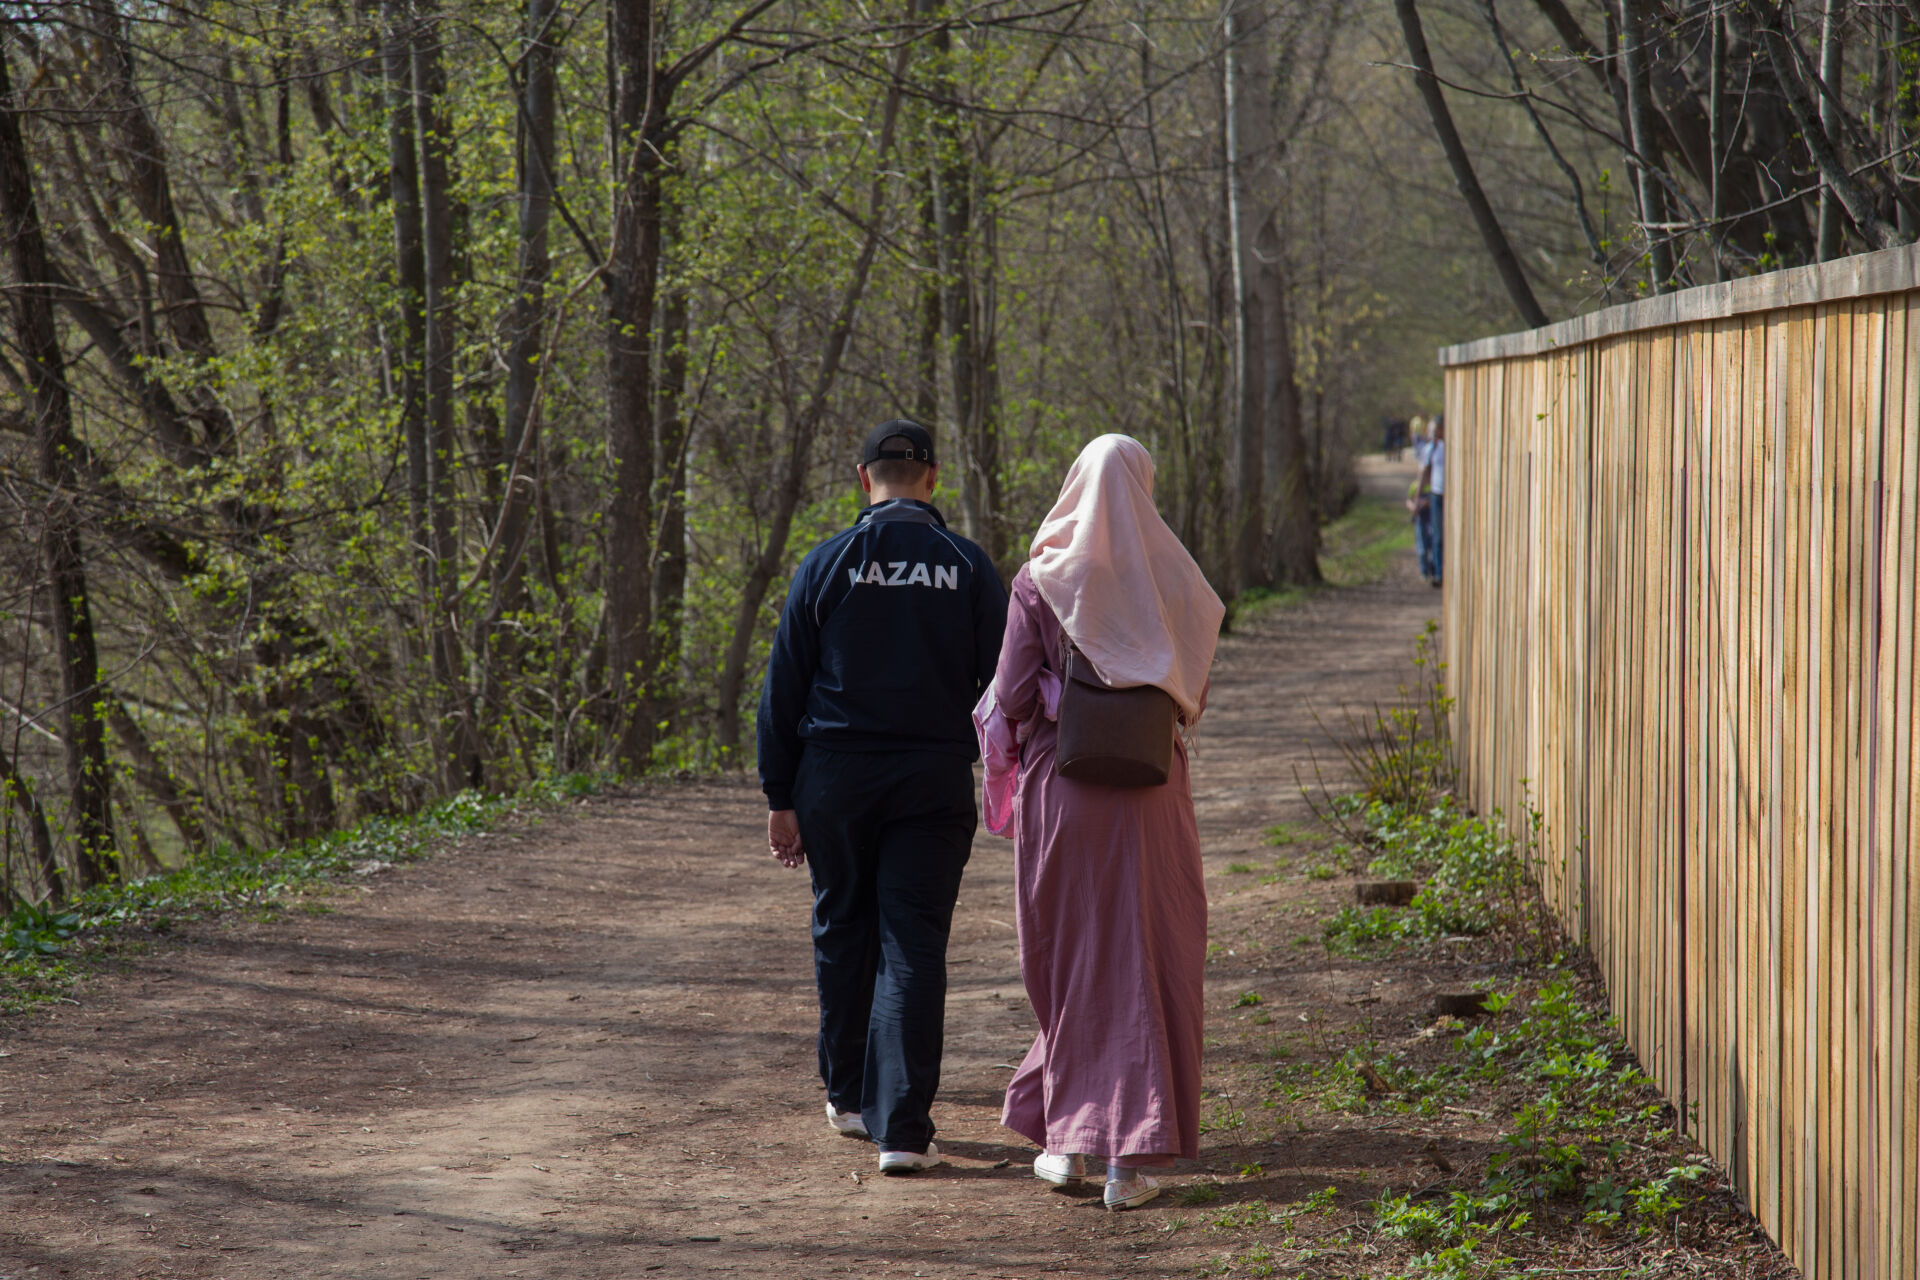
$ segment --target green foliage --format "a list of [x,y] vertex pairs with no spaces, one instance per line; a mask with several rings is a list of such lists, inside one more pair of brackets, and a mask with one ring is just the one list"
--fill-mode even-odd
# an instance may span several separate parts
[[1289,1208],[1296,1214],[1330,1213],[1335,1209],[1338,1196],[1337,1188],[1330,1186],[1311,1194],[1304,1200]]
[[1617,1224],[1627,1212],[1644,1224],[1658,1225],[1684,1206],[1683,1188],[1705,1174],[1700,1164],[1673,1165],[1662,1176],[1642,1182],[1619,1182],[1614,1174],[1637,1138],[1659,1125],[1662,1109],[1650,1078],[1619,1052],[1613,1020],[1579,997],[1567,975],[1558,972],[1533,993],[1518,1018],[1499,1017],[1517,1003],[1512,996],[1487,1001],[1496,1016],[1460,1037],[1459,1048],[1466,1070],[1484,1081],[1521,1081],[1539,1093],[1518,1107],[1489,1164],[1489,1187],[1506,1194],[1539,1200],[1579,1196],[1589,1225],[1604,1227]]
[[1222,1096],[1205,1110],[1200,1123],[1200,1130],[1203,1134],[1235,1130],[1243,1127],[1247,1121],[1244,1113],[1233,1105],[1232,1099]]
[[1407,908],[1347,906],[1323,925],[1323,939],[1330,950],[1356,955],[1378,947],[1448,937],[1494,935],[1532,951],[1553,941],[1553,927],[1536,894],[1526,848],[1507,833],[1501,815],[1468,818],[1447,802],[1422,810],[1410,810],[1373,800],[1358,814],[1344,820],[1372,853],[1368,871],[1383,877],[1422,881],[1421,889]]
[[1376,1229],[1383,1235],[1425,1250],[1414,1257],[1411,1276],[1431,1280],[1475,1280],[1496,1275],[1513,1260],[1497,1252],[1501,1234],[1523,1232],[1531,1215],[1517,1208],[1511,1196],[1503,1194],[1478,1195],[1455,1191],[1445,1203],[1414,1204],[1408,1196],[1385,1196],[1375,1205]]
[[[1452,1039],[1453,1061],[1436,1063],[1379,1045],[1361,1033],[1346,1043],[1310,1027],[1324,1055],[1320,1065],[1277,1064],[1268,1105],[1309,1101],[1329,1111],[1359,1113],[1379,1111],[1428,1114],[1479,1093],[1511,1099],[1481,1187],[1435,1201],[1388,1193],[1375,1207],[1376,1231],[1415,1250],[1406,1280],[1462,1280],[1498,1274],[1513,1243],[1529,1230],[1535,1212],[1550,1204],[1595,1232],[1630,1226],[1644,1235],[1659,1230],[1690,1204],[1689,1188],[1709,1175],[1703,1161],[1665,1162],[1657,1174],[1646,1173],[1646,1153],[1665,1147],[1665,1110],[1651,1081],[1626,1055],[1613,1020],[1577,988],[1571,973],[1551,968],[1536,987],[1489,992],[1481,1003],[1489,1015]],[[1332,1207],[1331,1188],[1307,1204]],[[1289,1206],[1274,1217],[1289,1221],[1300,1212]]]
[[46,905],[22,904],[0,922],[0,962],[13,963],[61,954],[65,944],[81,927],[81,916],[71,911],[57,913]]
[[1374,705],[1364,713],[1345,707],[1340,727],[1331,726],[1316,713],[1316,722],[1334,743],[1359,791],[1334,793],[1323,775],[1316,756],[1313,767],[1317,788],[1301,787],[1317,817],[1330,828],[1356,843],[1362,834],[1351,822],[1356,804],[1363,809],[1376,803],[1397,810],[1421,811],[1448,800],[1454,779],[1448,724],[1454,700],[1445,688],[1445,664],[1438,655],[1438,624],[1430,620],[1416,640],[1413,659],[1414,683],[1399,685],[1393,702]]
[[1223,1209],[1209,1216],[1205,1221],[1209,1230],[1219,1232],[1242,1230],[1267,1225],[1273,1221],[1274,1215],[1270,1206],[1264,1200],[1249,1200]]
[[1282,1274],[1270,1248],[1263,1243],[1252,1245],[1240,1255],[1239,1264],[1244,1275],[1257,1278],[1272,1277]]
[[66,998],[79,976],[73,964],[62,957],[44,955],[33,959],[0,962],[0,1015],[18,1015]]

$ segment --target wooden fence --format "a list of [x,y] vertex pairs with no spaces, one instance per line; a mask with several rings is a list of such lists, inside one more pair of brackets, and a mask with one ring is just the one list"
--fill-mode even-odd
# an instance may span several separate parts
[[1445,637],[1463,787],[1477,808],[1517,817],[1530,802],[1545,817],[1542,881],[1555,910],[1588,940],[1631,1044],[1769,1232],[1811,1280],[1913,1280],[1920,1275],[1920,716],[1916,685],[1916,586],[1920,567],[1920,245],[1631,303],[1551,327],[1444,349],[1448,435]]

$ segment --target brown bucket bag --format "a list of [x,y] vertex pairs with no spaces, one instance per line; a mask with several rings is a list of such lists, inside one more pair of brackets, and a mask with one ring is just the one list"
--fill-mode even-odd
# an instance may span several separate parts
[[1055,775],[1081,782],[1114,787],[1145,787],[1165,784],[1169,776],[1176,728],[1177,708],[1173,697],[1155,685],[1113,689],[1102,682],[1084,653],[1069,644],[1059,706]]

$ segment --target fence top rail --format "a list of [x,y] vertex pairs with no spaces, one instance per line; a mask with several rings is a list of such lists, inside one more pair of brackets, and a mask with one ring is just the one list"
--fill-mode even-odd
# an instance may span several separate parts
[[1816,264],[1692,288],[1599,310],[1533,330],[1506,334],[1441,348],[1437,356],[1443,368],[1535,355],[1636,331],[1730,318],[1735,316],[1869,296],[1920,290],[1920,247],[1918,243]]

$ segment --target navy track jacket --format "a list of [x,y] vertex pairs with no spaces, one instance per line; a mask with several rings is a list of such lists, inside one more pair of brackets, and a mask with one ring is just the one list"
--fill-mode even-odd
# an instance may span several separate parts
[[818,546],[804,560],[794,575],[772,650],[757,717],[758,766],[770,810],[791,809],[794,780],[805,743],[846,752],[935,751],[974,760],[978,752],[970,713],[997,666],[1007,612],[1007,595],[989,558],[977,544],[949,531],[936,508],[907,498],[869,505],[851,527]]

